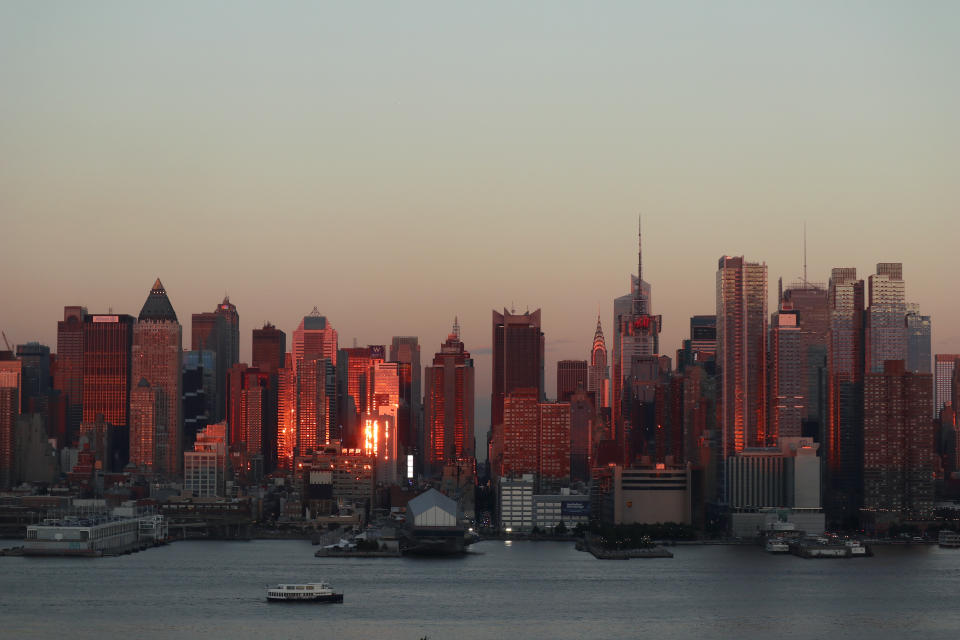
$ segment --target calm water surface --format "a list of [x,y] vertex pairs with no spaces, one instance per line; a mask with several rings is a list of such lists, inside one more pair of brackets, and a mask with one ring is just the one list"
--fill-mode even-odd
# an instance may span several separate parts
[[[942,550],[934,546],[879,547],[874,558],[850,560],[814,560],[768,555],[759,547],[690,546],[674,548],[675,559],[600,561],[574,550],[571,543],[487,541],[473,546],[474,553],[457,559],[316,559],[308,541],[211,542],[182,542],[115,559],[0,558],[0,638],[169,638],[410,638],[471,640],[477,638],[659,638],[726,637],[775,639],[836,637],[925,638],[955,637],[960,629],[960,550]],[[267,582],[327,580],[346,594],[343,605],[268,604],[263,597]]]

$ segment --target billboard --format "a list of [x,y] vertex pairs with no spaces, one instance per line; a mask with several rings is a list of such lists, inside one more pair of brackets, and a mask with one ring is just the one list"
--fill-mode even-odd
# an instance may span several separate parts
[[588,501],[563,501],[561,504],[561,514],[564,516],[580,516],[585,517],[589,516],[590,507]]

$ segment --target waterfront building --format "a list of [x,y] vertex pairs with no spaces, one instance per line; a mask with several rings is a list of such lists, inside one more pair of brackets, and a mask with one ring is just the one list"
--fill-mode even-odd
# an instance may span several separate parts
[[601,500],[601,520],[613,524],[647,524],[672,522],[689,525],[692,521],[692,486],[690,465],[675,465],[671,463],[659,463],[654,465],[637,465],[629,468],[619,464],[610,466],[611,475],[606,491]]
[[286,350],[286,334],[281,330],[276,328],[273,324],[266,322],[261,329],[252,329],[252,366],[264,372],[274,373],[279,369],[284,367]]
[[720,257],[717,275],[717,364],[721,380],[720,403],[722,410],[722,455],[724,460],[747,447],[768,445],[766,392],[767,376],[766,340],[767,332],[767,268],[765,263],[746,262],[743,257]]
[[529,532],[534,527],[533,506],[533,498],[535,491],[535,475],[527,473],[512,478],[504,477],[499,481],[498,502],[499,524],[500,530],[507,533],[518,532]]
[[424,375],[426,386],[424,402],[425,418],[425,462],[432,474],[449,464],[465,458],[475,458],[474,395],[475,379],[474,362],[459,335],[459,326],[455,321],[453,330],[433,358],[432,365],[425,368]]
[[868,373],[865,377],[864,392],[863,515],[875,525],[909,519],[927,519],[932,517],[934,496],[934,448],[935,428],[930,416],[933,388],[933,375],[906,372],[904,360],[886,361],[882,373]]
[[538,402],[536,388],[516,390],[506,396],[504,404],[503,449],[496,470],[499,477],[515,477],[530,473],[535,474],[540,487],[560,485],[570,481],[570,403],[548,403]]
[[585,526],[589,523],[590,507],[590,496],[584,495],[571,494],[570,489],[564,489],[558,494],[533,495],[533,525],[542,531],[552,532],[562,523],[568,532],[572,531],[576,526],[581,524]]
[[568,402],[571,396],[579,390],[586,390],[588,386],[588,362],[585,360],[560,360],[557,364],[557,381],[556,398],[558,402]]
[[78,433],[79,426],[83,419],[83,326],[87,311],[85,307],[77,306],[64,306],[64,320],[58,322],[57,331],[57,364],[53,379],[54,389],[60,392],[67,405],[66,430],[66,441],[70,444]]
[[184,490],[199,498],[224,497],[227,472],[227,423],[221,422],[207,425],[197,433],[196,439],[191,450],[184,453]]
[[182,460],[182,390],[181,385],[182,353],[181,348],[182,330],[162,283],[158,278],[150,291],[132,331],[131,360],[131,379],[140,382],[146,380],[158,399],[152,437],[154,471],[167,475],[171,479],[180,475]]

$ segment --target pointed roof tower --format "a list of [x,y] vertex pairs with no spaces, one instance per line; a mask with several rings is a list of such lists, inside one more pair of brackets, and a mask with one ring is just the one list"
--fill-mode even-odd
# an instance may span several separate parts
[[167,321],[178,322],[177,316],[167,295],[163,285],[159,278],[157,278],[139,314],[138,319],[141,322],[146,320],[157,321]]
[[[598,315],[597,325],[591,351],[591,364],[595,366],[601,364],[605,365],[607,352],[601,324],[600,316]],[[602,353],[602,363],[598,359],[598,353]]]

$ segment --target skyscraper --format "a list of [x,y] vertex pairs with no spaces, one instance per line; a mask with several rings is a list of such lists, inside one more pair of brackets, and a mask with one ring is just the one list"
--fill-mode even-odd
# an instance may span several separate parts
[[71,443],[78,433],[83,417],[83,335],[84,318],[87,314],[86,308],[78,306],[65,306],[64,311],[64,319],[58,322],[57,337],[57,366],[53,381],[54,388],[62,393],[67,404],[67,441]]
[[936,354],[935,359],[935,392],[934,417],[938,417],[942,409],[948,404],[952,404],[952,382],[957,363],[960,361],[960,354]]
[[293,334],[292,350],[295,368],[299,367],[299,362],[310,359],[328,358],[334,366],[337,361],[338,338],[336,330],[328,323],[327,318],[320,313],[317,307],[314,307],[310,314],[304,317]]
[[602,408],[609,407],[610,380],[609,369],[607,361],[607,351],[601,324],[599,315],[591,350],[590,363],[588,367],[587,390],[591,396],[595,410],[599,413]]
[[931,368],[931,318],[927,315],[921,315],[919,305],[911,302],[907,307],[906,320],[907,342],[907,370],[916,373],[932,373]]
[[746,262],[743,257],[720,257],[717,275],[717,364],[721,378],[722,434],[722,455],[724,460],[748,447],[767,446],[766,419],[767,407],[766,394],[767,264]]
[[659,338],[662,322],[661,316],[653,315],[653,309],[650,285],[643,280],[642,264],[642,233],[638,233],[638,273],[636,277],[631,276],[630,294],[614,299],[614,340],[611,408],[616,440],[625,442],[625,430],[629,430],[629,426],[623,424],[625,408],[633,402],[625,396],[626,381],[632,374],[631,370],[632,364],[637,358],[657,356],[659,352]]
[[161,281],[157,279],[151,289],[134,326],[131,350],[131,379],[136,381],[139,388],[144,380],[157,397],[157,411],[154,422],[153,443],[153,470],[171,477],[179,476],[182,462],[182,381],[181,377],[182,359],[181,345],[182,329]]
[[216,415],[211,417],[217,421],[226,419],[226,376],[231,367],[239,362],[239,318],[236,308],[227,297],[210,312],[192,314],[192,330],[191,351],[212,351],[216,353]]
[[864,397],[864,512],[877,524],[904,519],[927,519],[932,516],[934,496],[934,425],[930,417],[930,407],[932,403],[933,379],[932,374],[917,374],[906,371],[904,361],[886,361],[883,372],[866,374]]
[[292,354],[288,353],[285,356],[285,364],[277,373],[278,382],[277,401],[277,467],[282,470],[288,471],[292,470],[296,446],[297,422],[296,412],[297,400],[296,375],[293,367]]
[[228,372],[227,396],[229,447],[232,451],[240,451],[247,460],[253,456],[267,457],[266,445],[273,440],[274,434],[269,433],[268,424],[272,423],[268,418],[271,413],[276,417],[276,409],[271,407],[269,396],[269,374],[254,367],[249,367],[244,363],[237,363]]
[[0,489],[10,489],[13,483],[14,465],[15,428],[20,412],[21,386],[21,361],[14,359],[12,351],[0,352]]
[[82,424],[95,425],[99,415],[107,425],[110,456],[109,465],[113,471],[121,471],[128,461],[130,442],[129,402],[131,387],[140,382],[131,378],[131,352],[134,318],[128,315],[86,315],[83,322],[83,381]]
[[556,398],[558,402],[569,402],[571,396],[579,390],[586,390],[588,383],[588,364],[586,360],[560,360],[557,364],[557,383]]
[[21,405],[26,411],[29,406],[31,399],[39,398],[46,395],[50,389],[51,374],[50,369],[51,356],[49,347],[37,342],[31,342],[16,346],[16,355],[22,366]]
[[828,288],[805,280],[787,286],[780,295],[783,305],[796,312],[797,326],[799,330],[799,351],[797,364],[799,371],[801,392],[804,397],[801,415],[802,432],[797,436],[810,437],[822,442],[826,430],[828,405],[827,396],[828,357],[831,317]]
[[473,361],[459,335],[459,328],[455,322],[454,328],[433,358],[432,365],[425,368],[425,461],[431,473],[438,473],[446,464],[475,456],[474,425],[474,388],[475,382]]
[[780,437],[800,437],[807,399],[804,371],[802,364],[801,332],[797,318],[798,315],[787,302],[773,317],[770,333],[770,402],[768,438],[773,446]]
[[264,372],[273,373],[284,366],[286,350],[286,334],[267,321],[261,329],[254,329],[252,333],[252,366]]
[[877,273],[869,277],[868,282],[869,305],[866,315],[866,371],[872,373],[883,373],[884,363],[889,360],[907,360],[907,336],[905,322],[906,311],[905,292],[901,263],[878,263]]
[[420,431],[422,427],[421,400],[422,402],[420,348],[418,338],[414,336],[394,336],[390,345],[389,360],[398,364],[398,371],[400,387],[400,401],[397,420],[399,443],[406,451],[412,451],[423,446],[420,440]]
[[505,396],[515,390],[522,388],[536,390],[539,401],[543,399],[544,389],[544,335],[541,329],[541,310],[519,314],[514,314],[504,309],[503,314],[492,311],[493,349],[491,420],[492,425],[503,424],[503,404]]

